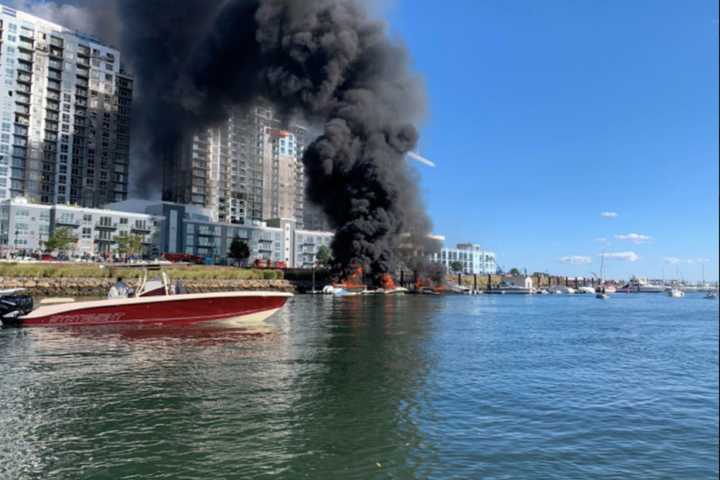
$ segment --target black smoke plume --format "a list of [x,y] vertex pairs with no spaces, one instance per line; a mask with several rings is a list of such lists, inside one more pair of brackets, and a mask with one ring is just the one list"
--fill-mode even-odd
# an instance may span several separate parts
[[[84,18],[91,17],[96,36],[113,35],[107,40],[118,45],[137,78],[133,133],[135,182],[140,191],[156,189],[160,167],[173,167],[182,138],[225,119],[230,109],[262,97],[290,115],[299,115],[321,126],[322,134],[308,146],[303,159],[308,177],[308,199],[321,206],[337,231],[332,247],[341,274],[347,274],[358,266],[375,275],[393,271],[395,254],[401,239],[423,243],[431,226],[420,199],[416,180],[406,163],[405,154],[415,146],[419,137],[415,126],[424,112],[424,96],[421,82],[410,71],[408,53],[402,45],[390,39],[383,23],[370,19],[359,0],[105,0],[85,0],[72,3]],[[77,25],[80,30],[87,30],[89,25]]]

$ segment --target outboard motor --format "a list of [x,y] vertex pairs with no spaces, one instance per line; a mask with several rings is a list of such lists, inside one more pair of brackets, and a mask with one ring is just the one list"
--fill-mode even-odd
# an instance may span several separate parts
[[15,294],[15,295],[0,296],[0,321],[2,321],[3,326],[12,325],[17,325],[21,322],[18,318],[32,312],[34,304],[33,299],[30,295]]

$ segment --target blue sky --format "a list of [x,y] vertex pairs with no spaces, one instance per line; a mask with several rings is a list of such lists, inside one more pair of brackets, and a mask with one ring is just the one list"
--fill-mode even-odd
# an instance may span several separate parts
[[[599,271],[599,256],[603,249],[619,258],[607,263],[608,277],[675,275],[699,280],[703,260],[707,279],[718,276],[718,10],[716,2],[695,0],[683,2],[659,0],[608,1],[460,0],[438,3],[431,0],[398,0],[382,6],[393,33],[410,48],[416,69],[425,78],[430,110],[422,130],[420,153],[438,163],[435,170],[420,166],[423,193],[437,233],[445,235],[449,244],[471,240],[497,252],[501,266],[580,275]],[[603,211],[618,214],[612,218],[600,216]]]
[[[583,276],[599,270],[599,256],[604,250],[615,258],[607,263],[608,277],[675,275],[698,280],[704,263],[706,278],[718,278],[718,2],[707,0],[494,0],[365,0],[390,23],[391,34],[406,44],[428,91],[428,114],[421,131],[420,153],[438,163],[434,169],[419,165],[423,194],[438,234],[446,235],[447,245],[472,241],[496,252],[500,266]],[[601,212],[614,212],[616,217],[602,216]]]

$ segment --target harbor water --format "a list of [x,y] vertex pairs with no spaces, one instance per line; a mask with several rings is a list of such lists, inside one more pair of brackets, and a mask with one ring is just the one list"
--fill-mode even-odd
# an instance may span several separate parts
[[445,296],[351,297],[297,296],[266,324],[231,330],[7,329],[0,331],[0,479],[477,479],[702,479],[718,477],[718,303],[693,293],[676,300],[663,295],[615,295],[605,301],[589,296]]

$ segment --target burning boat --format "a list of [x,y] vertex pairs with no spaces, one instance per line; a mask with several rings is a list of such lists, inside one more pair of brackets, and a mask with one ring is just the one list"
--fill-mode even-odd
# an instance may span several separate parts
[[382,287],[376,290],[377,293],[381,293],[387,295],[401,295],[407,293],[409,289],[399,286],[398,287],[389,273],[384,273],[381,280]]
[[396,285],[391,275],[388,273],[383,274],[380,279],[380,287],[373,289],[368,289],[363,280],[363,268],[357,267],[346,279],[341,282],[324,287],[323,293],[330,294],[337,296],[345,296],[368,295],[375,294],[396,295],[408,293],[408,289]]

